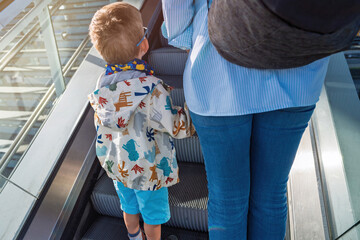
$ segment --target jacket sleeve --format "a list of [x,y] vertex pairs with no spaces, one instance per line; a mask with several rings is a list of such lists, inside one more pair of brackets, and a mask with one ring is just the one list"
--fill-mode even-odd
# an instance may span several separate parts
[[169,91],[160,83],[155,88],[153,91],[149,101],[148,113],[150,126],[156,130],[162,132],[167,132],[173,137],[178,139],[188,137],[192,135],[195,131],[191,121],[189,111],[185,102],[185,107],[183,108],[179,106],[173,106]]
[[192,49],[192,36],[193,32],[192,25],[192,21],[195,13],[195,9],[194,5],[193,0],[162,0],[162,7],[164,18],[164,22],[161,28],[163,36],[168,39],[169,44],[176,47],[183,49]]

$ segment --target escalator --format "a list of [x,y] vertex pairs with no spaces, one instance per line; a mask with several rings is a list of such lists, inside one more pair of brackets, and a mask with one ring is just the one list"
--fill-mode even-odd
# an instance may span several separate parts
[[[104,239],[127,239],[127,232],[122,217],[119,200],[112,183],[98,163],[95,154],[94,139],[95,135],[93,123],[93,112],[88,106],[77,128],[71,141],[64,152],[63,162],[59,164],[56,175],[49,184],[37,209],[28,220],[20,235],[20,239],[85,239],[89,240]],[[208,195],[205,169],[199,141],[196,135],[186,139],[174,140],[180,172],[180,182],[169,189],[169,197],[171,216],[171,220],[162,227],[162,236],[175,235],[180,239],[192,240],[199,239],[208,239],[207,206]],[[150,33],[149,37],[150,49],[146,59],[155,70],[155,75],[175,88],[171,94],[175,105],[184,106],[184,96],[182,84],[182,76],[187,58],[187,52],[169,46],[159,31],[162,20],[161,6],[158,2],[147,25]],[[69,177],[66,172],[72,166],[79,176],[72,175],[71,186],[67,187],[68,192],[63,194],[60,200],[58,191]],[[84,61],[96,58],[93,50]],[[59,207],[55,211],[49,212],[49,208],[56,203]],[[83,152],[80,154],[78,145],[82,145]],[[146,8],[146,2],[142,9],[143,15]],[[76,160],[72,155],[80,155]],[[97,67],[103,69],[100,62]],[[44,223],[44,219],[52,220]]]
[[[49,184],[43,199],[38,208],[28,220],[19,238],[24,239],[45,239],[48,234],[59,239],[126,239],[127,232],[122,219],[122,214],[118,197],[113,186],[112,180],[101,170],[95,155],[93,138],[89,138],[89,132],[94,133],[92,122],[92,109],[87,109],[71,141],[64,152],[64,158],[58,167],[57,173]],[[169,195],[171,219],[163,228],[163,237],[174,233],[180,239],[208,239],[207,230],[207,206],[208,194],[205,170],[198,137],[194,136],[189,138],[180,140],[175,139],[174,143],[177,150],[177,157],[180,169],[180,183],[169,189]],[[184,102],[184,95],[182,87],[182,75],[187,57],[187,52],[169,46],[162,37],[159,31],[162,20],[161,15],[161,6],[159,2],[147,25],[150,31],[149,39],[151,47],[147,59],[156,70],[156,75],[175,88],[172,92],[173,104],[183,106]],[[65,219],[54,219],[52,224],[43,222],[43,218],[51,218],[48,211],[50,206],[57,202],[50,194],[56,194],[57,181],[61,182],[62,171],[66,169],[65,165],[79,149],[76,145],[83,141],[77,140],[84,137],[85,131],[88,146],[84,145],[85,160],[83,166],[77,165],[82,162],[79,158],[76,163],[79,173],[83,172],[83,179],[79,180],[78,176],[74,178],[74,185],[70,191],[70,195],[62,203],[69,206],[58,210],[58,216]],[[48,231],[39,232],[39,226]],[[71,211],[64,215],[64,210]],[[76,192],[73,188],[78,184]],[[72,203],[68,199],[72,195]]]
[[[171,220],[165,226],[163,235],[174,233],[182,239],[207,239],[207,205],[208,195],[205,168],[198,138],[196,136],[185,139],[174,139],[174,140],[180,172],[180,182],[174,186],[169,188],[169,199],[171,215]],[[95,221],[82,239],[103,239],[104,226],[110,225],[115,226],[111,228],[107,227],[106,234],[110,234],[108,239],[115,239],[120,233],[119,227],[121,222],[122,214],[118,197],[113,186],[112,180],[108,178],[104,173],[97,182],[91,196],[91,202],[94,209],[100,216]],[[156,76],[162,79],[167,83],[175,88],[172,92],[172,96],[174,105],[183,105],[185,101],[182,86],[182,75],[187,57],[186,52],[163,44],[160,48],[151,51],[148,57],[149,64],[156,69]],[[123,238],[118,239],[126,239],[126,229],[122,228]],[[173,226],[176,230],[169,228]]]
[[[177,157],[180,170],[180,183],[169,189],[169,196],[171,219],[163,228],[163,236],[174,234],[181,239],[208,239],[207,230],[207,205],[208,195],[205,168],[198,138],[194,136],[189,138],[179,140],[175,139],[174,143],[177,150]],[[76,199],[77,208],[84,209],[79,212],[73,208],[74,212],[68,219],[78,219],[77,223],[66,223],[61,239],[69,239],[69,235],[77,239],[126,239],[126,229],[123,223],[119,200],[114,188],[112,181],[99,166],[96,159],[91,162],[94,166],[91,171],[94,176],[87,176],[82,186],[89,189],[83,194],[89,198],[82,197],[81,190],[77,195],[83,200]],[[160,16],[162,7],[158,4],[148,26],[152,30],[148,39],[152,47],[147,59],[156,71],[156,75],[175,88],[172,92],[173,104],[183,106],[185,100],[182,85],[182,75],[187,57],[187,52],[167,46],[166,40],[162,38],[159,30],[162,20]],[[20,236],[26,239],[42,238],[38,235],[36,222],[46,203],[46,195],[39,209],[28,224],[28,229]],[[89,110],[80,127],[80,131],[92,121],[92,110]],[[48,192],[52,190],[50,185]]]
[[[81,110],[79,116],[74,117],[69,128],[69,136],[59,137],[59,141],[65,141],[64,146],[60,151],[55,147],[57,161],[47,174],[47,179],[38,195],[30,191],[36,198],[30,211],[22,221],[22,227],[16,235],[16,239],[75,239],[98,240],[127,239],[127,232],[122,217],[119,200],[112,183],[100,166],[95,153],[95,129],[93,123],[93,111],[87,103]],[[317,153],[315,124],[311,123],[304,135],[288,184],[288,199],[289,213],[286,239],[335,239],[334,235],[328,234],[334,229],[327,229],[330,216],[327,212],[326,199],[326,188],[321,183],[321,166],[315,164],[318,160],[313,157],[321,154]],[[207,207],[208,193],[204,162],[197,136],[174,141],[180,172],[180,182],[169,189],[171,220],[162,227],[162,237],[174,235],[183,240],[208,239]],[[188,55],[186,52],[169,46],[160,33],[160,27],[162,20],[161,3],[157,0],[148,0],[143,3],[141,10],[145,25],[149,30],[150,51],[145,58],[155,70],[155,75],[175,88],[172,92],[173,104],[183,106],[184,101],[182,75]],[[56,107],[64,109],[72,104],[70,98],[77,94],[76,88],[82,87],[86,84],[95,85],[98,74],[104,70],[105,63],[92,47],[87,55],[79,58],[82,63],[70,68],[71,84]],[[80,10],[75,0],[66,1],[62,15],[54,13],[54,25],[60,29],[69,24],[69,19],[74,18],[72,24],[81,24],[75,32],[65,31],[57,32],[58,42],[70,40],[78,43],[84,40],[81,36],[86,30],[86,21],[79,18],[79,12],[92,11],[107,2],[93,1],[84,9]],[[20,111],[32,110],[40,95],[46,91],[39,84],[34,87],[18,88],[13,98],[19,93],[24,103]],[[32,139],[22,141],[24,145],[7,165],[7,170],[12,171],[26,148]],[[59,43],[60,55],[65,59],[72,55],[67,51],[73,51],[78,46],[66,47]],[[12,127],[17,128],[23,123],[7,121],[0,129],[4,135]],[[40,122],[34,124],[31,137],[36,136],[37,131],[49,129]],[[11,101],[4,103],[0,102],[0,106],[6,107],[15,114]],[[29,50],[22,50],[22,61],[26,61],[25,57],[35,53]],[[51,114],[64,119],[64,114],[55,109]],[[311,175],[304,170],[304,163],[310,165]],[[353,74],[357,73],[357,63],[354,63]],[[49,136],[39,134],[44,139]],[[356,88],[359,94],[357,77]],[[25,121],[19,115],[19,121]],[[357,238],[340,238],[344,240]],[[85,48],[90,48],[86,42]],[[39,55],[44,53],[34,51]],[[70,16],[66,20],[63,16]],[[49,118],[48,123],[54,120]],[[48,106],[49,112],[52,106]],[[49,80],[50,76],[44,77]]]

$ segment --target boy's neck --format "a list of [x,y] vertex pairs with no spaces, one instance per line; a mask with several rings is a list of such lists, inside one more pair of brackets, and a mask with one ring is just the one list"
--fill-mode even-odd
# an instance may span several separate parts
[[142,60],[142,58],[145,54],[140,51],[138,55],[134,57],[141,60]]

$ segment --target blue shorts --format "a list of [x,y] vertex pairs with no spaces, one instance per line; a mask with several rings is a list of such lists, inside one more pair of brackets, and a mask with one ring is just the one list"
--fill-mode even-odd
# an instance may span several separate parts
[[146,224],[153,225],[157,225],[165,223],[170,219],[170,212],[168,198],[168,189],[165,187],[155,191],[150,191],[136,190],[124,187],[123,183],[114,180],[114,185],[117,193],[120,199],[121,208],[125,213],[132,214],[136,214],[141,213],[143,219]]

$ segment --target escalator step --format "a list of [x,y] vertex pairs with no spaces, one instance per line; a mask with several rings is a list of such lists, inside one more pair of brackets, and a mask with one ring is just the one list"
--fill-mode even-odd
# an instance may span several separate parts
[[172,47],[165,47],[157,49],[156,49],[150,52],[148,59],[149,63],[153,67],[155,72],[155,76],[162,75],[182,75],[184,71],[185,66],[188,55],[186,51],[182,50]]
[[187,162],[200,163],[204,163],[204,161],[203,157],[199,140],[197,136],[193,136],[183,139],[174,139],[174,142],[176,151],[176,155],[178,162]]
[[179,163],[180,183],[169,188],[169,198],[171,214],[171,218],[167,225],[175,227],[179,227],[199,231],[207,231],[208,224],[207,221],[207,208],[208,194],[206,174],[204,165],[191,163]]
[[[181,95],[182,94],[183,96],[183,76],[181,75],[154,75],[159,78],[164,82],[172,87],[176,88],[172,91],[173,94],[173,91],[178,89],[182,91]],[[174,98],[173,95],[172,98]]]
[[[207,231],[207,204],[208,196],[206,176],[204,165],[200,164],[179,162],[180,176],[180,183],[177,184],[169,188],[169,200],[170,204],[171,218],[167,225],[197,231]],[[94,209],[100,214],[103,215],[122,218],[122,213],[120,207],[120,203],[111,180],[105,175],[100,178],[95,187],[91,197]]]
[[[101,216],[95,220],[95,221],[90,227],[86,233],[82,238],[82,240],[121,240],[128,239],[127,235],[127,231],[124,223],[122,219],[111,217]],[[165,238],[171,235],[175,235],[180,240],[208,240],[209,238],[207,233],[192,231],[176,228],[166,226],[162,226],[162,237]]]
[[127,232],[125,225],[123,221],[117,218],[109,217],[100,217],[96,219],[96,220],[90,227],[86,233],[82,238],[82,240],[121,240],[128,239]]
[[91,200],[94,208],[99,214],[108,216],[117,217],[122,217],[122,211],[120,207],[120,203],[112,181],[105,173],[98,181],[95,186],[93,192],[91,196]]

